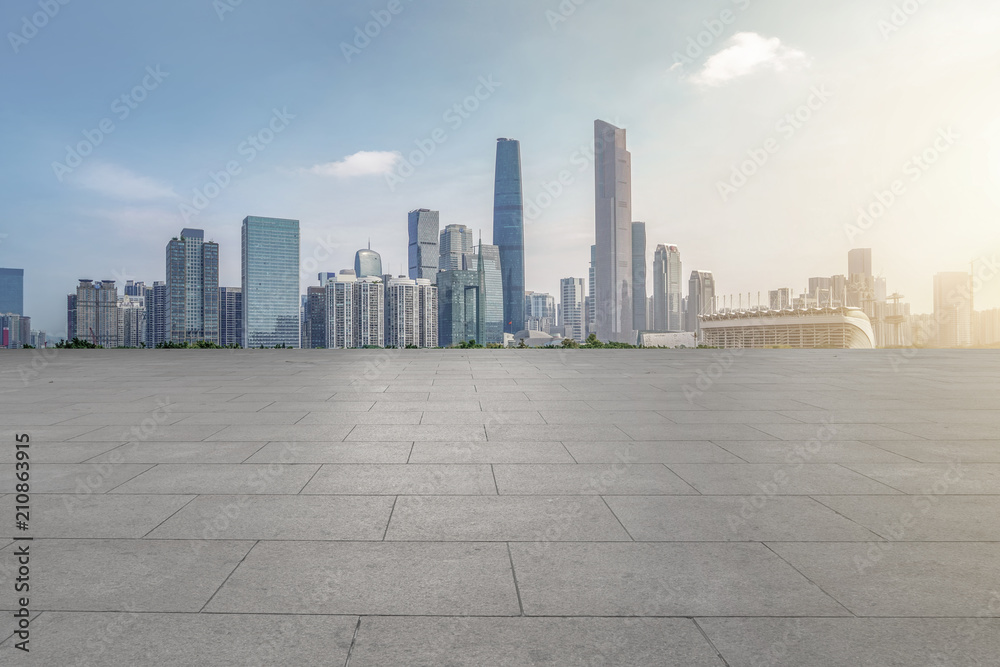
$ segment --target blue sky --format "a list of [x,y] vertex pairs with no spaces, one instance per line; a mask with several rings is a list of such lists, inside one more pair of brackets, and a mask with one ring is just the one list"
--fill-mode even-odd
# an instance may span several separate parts
[[[769,0],[423,2],[412,0],[361,2],[190,0],[160,3],[11,0],[0,7],[3,159],[0,163],[0,265],[26,270],[26,309],[37,327],[60,335],[65,329],[64,299],[80,277],[163,280],[165,243],[184,227],[199,227],[221,244],[221,283],[239,285],[239,223],[248,214],[301,219],[303,257],[332,272],[352,265],[354,252],[370,238],[392,272],[406,271],[406,211],[423,207],[441,210],[442,224],[462,223],[491,236],[493,163],[496,137],[521,139],[526,199],[544,204],[526,226],[527,288],[556,294],[560,277],[585,277],[593,235],[593,172],[587,156],[596,117],[627,127],[633,159],[633,217],[647,221],[649,242],[679,244],[686,274],[695,269],[715,271],[722,294],[805,287],[808,277],[843,273],[851,247],[873,247],[876,270],[920,312],[931,311],[933,273],[988,265],[1000,252],[1000,45],[1000,10],[993,1]],[[348,60],[343,49],[372,20],[374,10],[387,24]],[[435,147],[411,176],[387,183],[419,144]],[[1000,307],[1000,279],[990,279],[977,296],[977,307]],[[69,171],[67,146],[100,142]],[[213,196],[195,216],[182,213],[207,186]],[[858,224],[858,208],[878,212],[881,198],[886,213]],[[755,158],[745,182],[732,168]],[[251,150],[250,136],[271,142]]]

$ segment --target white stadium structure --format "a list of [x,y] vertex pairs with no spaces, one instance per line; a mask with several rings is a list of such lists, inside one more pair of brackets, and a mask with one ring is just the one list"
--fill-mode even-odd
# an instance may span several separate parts
[[824,348],[847,349],[872,349],[876,347],[873,329],[870,319],[860,309],[850,308],[827,307],[823,308],[772,310],[765,309],[744,311],[735,311],[701,316],[702,344],[709,347],[732,349],[753,348],[790,348],[811,349]]

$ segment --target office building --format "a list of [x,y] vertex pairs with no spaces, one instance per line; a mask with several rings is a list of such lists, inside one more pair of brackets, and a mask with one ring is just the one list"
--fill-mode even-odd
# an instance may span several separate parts
[[868,249],[854,249],[848,252],[847,296],[848,306],[863,308],[875,300],[875,284],[873,272],[872,251],[869,247]]
[[832,305],[833,294],[832,289],[832,279],[827,277],[815,277],[808,280],[808,295],[819,307],[823,307]]
[[699,334],[701,330],[700,316],[715,314],[715,285],[713,273],[704,271],[693,271],[689,281],[688,313],[687,330]]
[[439,212],[426,209],[410,211],[408,218],[408,229],[409,241],[408,250],[410,279],[426,279],[434,282],[438,271],[439,251],[440,216]]
[[242,327],[243,323],[242,308],[242,288],[236,287],[220,287],[220,337],[219,344],[223,346],[242,346],[243,336]]
[[676,245],[662,244],[657,246],[654,256],[652,276],[653,329],[658,332],[681,332],[685,328],[682,316],[682,263],[679,249]]
[[69,338],[75,337],[105,348],[114,348],[118,346],[119,324],[118,295],[115,281],[111,280],[95,282],[88,279],[81,279],[77,289],[75,304],[75,332]]
[[127,280],[123,289],[123,295],[131,297],[141,297],[145,298],[145,293],[146,287],[145,283],[141,281],[137,282],[132,280]]
[[372,250],[369,242],[369,248],[358,250],[355,257],[354,269],[356,277],[360,280],[369,277],[381,277],[382,273],[382,265],[381,256],[376,252]]
[[595,316],[598,339],[607,342],[635,343],[632,311],[632,221],[631,198],[631,156],[626,146],[626,131],[599,120],[595,122],[596,286]]
[[24,285],[24,269],[0,268],[0,313],[7,313],[19,315],[23,315],[24,309],[23,303]]
[[632,252],[633,328],[637,331],[650,329],[650,324],[647,318],[647,268],[646,253],[647,249],[646,226],[645,222],[632,222]]
[[500,138],[497,142],[495,177],[493,244],[499,248],[499,263],[502,269],[503,315],[503,332],[513,334],[523,330],[525,321],[524,304],[525,281],[524,252],[524,222],[520,143],[514,139]]
[[439,242],[439,260],[438,267],[440,271],[462,270],[464,263],[464,257],[474,254],[474,243],[473,232],[469,226],[454,224],[448,226],[441,232]]
[[584,318],[584,279],[567,278],[560,281],[560,325],[564,330],[564,338],[571,338],[580,342],[584,342],[586,338]]
[[77,330],[76,305],[76,293],[67,295],[67,317],[66,340],[71,340],[76,336]]
[[974,307],[973,298],[973,278],[971,274],[960,272],[938,273],[934,279],[934,320],[937,331],[937,346],[944,348],[969,347],[974,343],[972,327]]
[[250,216],[243,221],[241,246],[242,256],[243,329],[244,347],[248,348],[285,346],[298,347],[300,343],[300,306],[299,283],[300,236],[298,220],[258,217]]
[[543,293],[526,292],[525,300],[526,330],[537,331],[549,334],[560,324],[555,298],[549,294]]
[[[483,345],[502,344],[504,339],[504,306],[505,302],[500,249],[494,245],[481,245],[481,252],[464,258],[464,271],[475,271],[480,274],[481,283],[479,316],[480,320],[480,337],[476,340]],[[522,291],[520,312],[523,312],[523,289]]]
[[474,340],[478,341],[482,339],[479,329],[480,275],[478,271],[460,270],[462,271],[446,271],[439,274],[438,281],[439,314],[438,323],[439,347],[449,347]]
[[32,330],[30,333],[30,344],[34,347],[39,349],[48,347],[47,333],[44,331],[38,331]]
[[[136,348],[147,347],[147,329],[145,296],[133,296],[125,294],[118,297],[118,326],[117,347],[124,348]],[[130,286],[135,292],[135,284]]]
[[0,348],[11,349],[20,349],[27,345],[31,345],[31,318],[15,313],[0,313]]
[[147,332],[146,337],[147,347],[154,348],[168,341],[169,328],[168,305],[168,290],[165,281],[155,281],[152,287],[145,287],[146,317]]
[[992,309],[987,311],[977,312],[975,319],[976,328],[975,343],[982,346],[994,346],[1000,343],[1000,309]]
[[219,343],[219,287],[218,282],[219,260],[219,245],[213,242],[205,242],[203,229],[184,229],[179,236],[169,242],[166,249],[166,269],[168,333],[168,340],[177,343],[192,343],[200,341]]
[[592,245],[591,248],[589,269],[588,272],[588,291],[586,299],[586,329],[587,335],[596,334],[596,245]]
[[773,311],[778,311],[792,308],[793,304],[791,288],[781,288],[781,289],[769,291],[769,308]]

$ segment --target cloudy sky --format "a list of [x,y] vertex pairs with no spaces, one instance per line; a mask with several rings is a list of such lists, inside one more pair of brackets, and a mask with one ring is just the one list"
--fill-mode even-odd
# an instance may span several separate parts
[[[876,270],[920,312],[931,311],[933,273],[966,270],[974,259],[984,271],[1000,252],[1000,9],[994,0],[709,0],[550,0],[458,1],[178,0],[168,3],[9,0],[0,7],[2,108],[0,179],[0,265],[26,270],[26,308],[36,327],[63,334],[65,298],[79,278],[163,280],[165,243],[184,227],[202,228],[221,245],[221,283],[238,286],[240,222],[247,214],[301,219],[303,260],[316,259],[322,270],[345,269],[370,238],[392,272],[406,271],[406,212],[416,208],[440,209],[442,224],[463,223],[491,236],[495,138],[520,138],[525,168],[527,289],[556,293],[560,277],[585,277],[594,236],[592,144],[596,117],[626,127],[633,158],[633,217],[647,222],[651,256],[656,243],[679,244],[686,274],[695,269],[715,271],[721,294],[754,293],[785,286],[803,290],[809,277],[845,273],[848,249],[871,246]],[[1000,307],[1000,279],[993,279],[977,295],[977,307]]]

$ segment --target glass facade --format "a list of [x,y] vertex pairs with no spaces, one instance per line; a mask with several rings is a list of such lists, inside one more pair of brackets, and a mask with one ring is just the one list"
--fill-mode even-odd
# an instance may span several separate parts
[[438,271],[439,251],[438,245],[439,241],[440,217],[439,212],[426,209],[421,209],[409,212],[408,221],[408,235],[409,239],[408,256],[409,278],[414,279],[428,279],[434,282]]
[[674,245],[659,245],[655,251],[652,277],[653,295],[653,329],[658,332],[680,332],[684,330],[684,323],[682,319],[682,264],[679,249]]
[[650,327],[647,320],[646,253],[647,246],[646,231],[646,224],[642,222],[632,222],[632,272],[633,294],[633,328],[637,331],[645,330]]
[[0,314],[9,314],[23,315],[23,277],[24,273],[23,269],[0,268]]
[[499,260],[503,271],[502,278],[504,306],[503,321],[503,331],[512,334],[522,331],[525,326],[524,297],[525,287],[524,258],[524,224],[520,145],[518,140],[500,138],[497,144],[494,211],[493,242],[499,249]]
[[252,348],[277,346],[300,347],[300,307],[299,284],[300,237],[298,220],[257,217],[247,217],[242,224],[242,262],[243,324],[244,347]]
[[380,254],[368,248],[357,251],[355,259],[354,269],[356,277],[360,280],[369,277],[382,277],[382,263]]
[[242,330],[242,288],[226,287],[220,287],[220,335],[220,345],[226,346],[231,345],[242,345],[243,341]]
[[478,271],[447,271],[439,274],[438,287],[438,327],[440,347],[448,347],[472,340],[479,340],[477,328],[479,317],[479,289],[480,277]]
[[464,256],[474,253],[474,243],[473,232],[467,225],[447,225],[440,235],[439,252],[439,270],[443,271],[456,270],[462,270]]
[[632,310],[632,251],[631,156],[626,147],[626,131],[599,120],[595,124],[595,165],[596,259],[595,282],[596,294],[595,313],[597,336],[603,342],[635,343]]
[[[476,340],[482,344],[502,344],[504,331],[504,309],[505,297],[500,249],[494,245],[481,245],[482,265],[480,269],[480,258],[479,254],[466,256],[464,270],[469,271],[482,271],[482,290],[481,309],[478,314],[482,320],[479,325],[480,332]],[[521,300],[523,310],[523,294]]]

